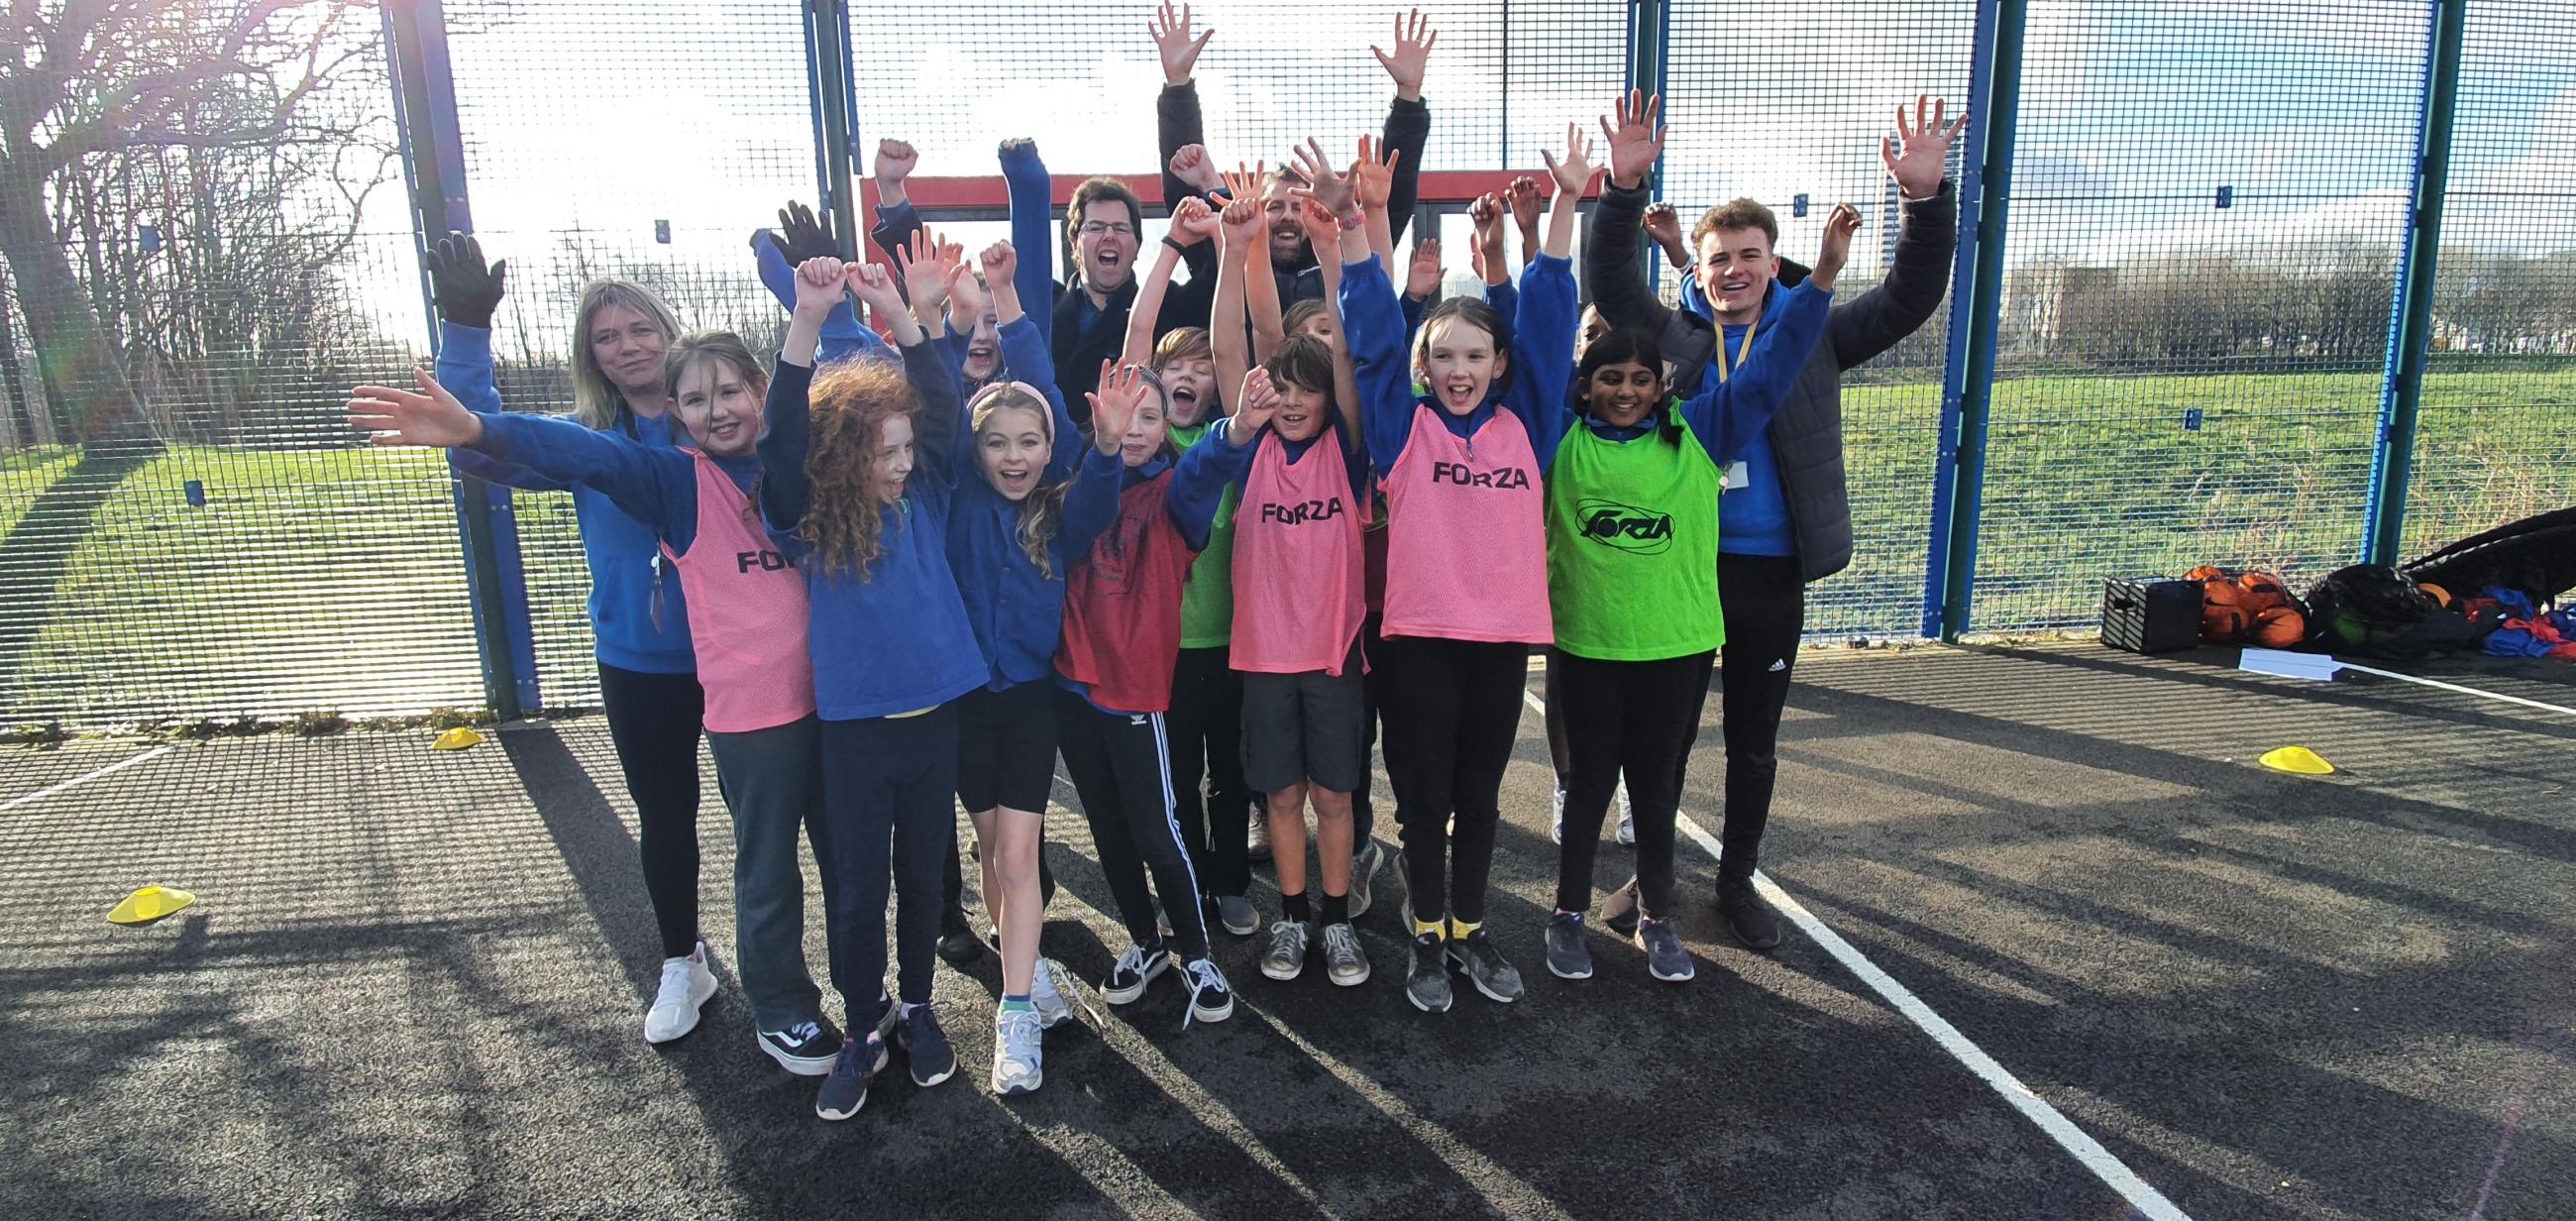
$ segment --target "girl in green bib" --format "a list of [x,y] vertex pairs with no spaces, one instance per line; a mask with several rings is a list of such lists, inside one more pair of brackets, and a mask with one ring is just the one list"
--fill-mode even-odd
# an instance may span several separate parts
[[1557,901],[1545,936],[1550,972],[1574,980],[1592,975],[1583,914],[1591,905],[1595,850],[1614,789],[1625,773],[1636,823],[1636,939],[1655,978],[1679,983],[1695,973],[1674,921],[1673,865],[1678,796],[1724,627],[1718,600],[1719,501],[1727,465],[1765,430],[1817,340],[1858,215],[1837,208],[1813,275],[1787,292],[1730,378],[1713,375],[1685,402],[1668,394],[1659,345],[1643,331],[1615,330],[1593,341],[1578,363],[1574,398],[1580,424],[1567,430],[1547,474],[1545,507],[1550,598],[1555,630],[1549,696],[1563,711],[1571,754]]

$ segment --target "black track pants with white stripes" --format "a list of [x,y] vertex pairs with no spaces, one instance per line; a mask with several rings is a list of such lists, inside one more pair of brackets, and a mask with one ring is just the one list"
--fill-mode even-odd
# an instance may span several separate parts
[[1119,917],[1137,945],[1152,944],[1158,935],[1154,896],[1161,895],[1164,915],[1173,929],[1170,948],[1181,963],[1207,955],[1208,947],[1199,887],[1176,815],[1163,714],[1134,715],[1105,713],[1076,694],[1059,691],[1059,749],[1085,814]]

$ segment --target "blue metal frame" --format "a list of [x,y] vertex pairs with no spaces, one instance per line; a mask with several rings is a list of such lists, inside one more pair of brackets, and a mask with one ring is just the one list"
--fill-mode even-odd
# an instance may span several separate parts
[[2436,0],[2428,25],[2409,219],[2403,239],[2400,274],[2391,303],[2382,403],[2365,522],[2363,561],[2384,564],[2398,563],[2424,374],[2428,359],[2439,245],[2467,0]]
[[[1629,0],[1626,31],[1628,50],[1624,91],[1642,90],[1669,107],[1671,99],[1665,96],[1669,80],[1670,41],[1672,0]],[[1659,290],[1663,264],[1662,251],[1651,242],[1641,242],[1640,254],[1649,288]],[[1665,157],[1660,152],[1656,164],[1648,176],[1647,185],[1652,201],[1663,201]],[[1669,125],[1669,109],[1659,115]]]
[[[419,255],[448,230],[472,232],[462,138],[440,0],[386,0],[380,13],[392,60],[393,98]],[[510,720],[542,707],[525,576],[509,489],[455,473],[451,483],[487,700],[496,716]],[[439,328],[424,267],[421,288],[434,348]]]
[[2027,0],[1980,0],[1971,93],[1971,144],[1962,167],[1960,262],[1956,265],[1948,363],[1945,369],[1943,419],[1927,565],[1925,635],[1954,641],[1968,629],[1972,602],[1996,348]]

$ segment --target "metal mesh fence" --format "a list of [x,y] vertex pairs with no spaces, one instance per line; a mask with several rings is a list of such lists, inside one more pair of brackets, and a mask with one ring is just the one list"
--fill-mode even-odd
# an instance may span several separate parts
[[2352,561],[2360,549],[2428,37],[2429,6],[2366,0],[2176,3],[2171,0],[2037,0],[2028,15],[1973,627],[1983,631],[2092,625],[2105,578],[2177,574],[2199,563],[2244,564],[2310,576]]
[[[1880,137],[1892,134],[1895,107],[1925,93],[1949,98],[1953,116],[1965,107],[1976,5],[1970,0],[1917,0],[1873,6],[1866,20],[1834,8],[1789,2],[1729,3],[1685,0],[1673,6],[1663,197],[1679,211],[1685,231],[1700,212],[1744,195],[1770,206],[1780,222],[1779,254],[1812,264],[1826,217],[1837,202],[1851,202],[1865,218],[1835,296],[1846,304],[1881,281],[1895,245],[1898,195],[1880,160]],[[1850,569],[1810,589],[1806,628],[1818,639],[1910,635],[1919,631],[1948,314],[1946,305],[1901,345],[1846,375],[1841,404],[1855,547]],[[1667,265],[1662,282],[1677,286],[1678,274]]]
[[[0,226],[7,273],[0,299],[0,722],[90,726],[166,719],[379,713],[481,703],[481,689],[444,474],[432,458],[353,447],[339,407],[352,383],[398,376],[415,357],[423,326],[376,22],[367,12],[328,25],[317,11],[291,11],[241,33],[236,54],[194,86],[135,87],[128,75],[210,56],[226,32],[199,6],[127,6],[97,14],[90,45],[123,48],[130,57],[60,67],[63,79],[16,77],[11,87],[65,88],[56,123],[33,142],[72,152],[48,170],[36,158],[9,166]],[[311,75],[320,79],[290,108],[278,104]]]
[[2403,551],[2410,557],[2516,518],[2568,505],[2576,476],[2576,9],[2548,0],[2480,0],[2467,14],[2441,252],[2435,290],[2433,351],[2424,387]]
[[[758,349],[774,346],[785,315],[757,280],[748,239],[789,198],[814,201],[817,178],[800,6],[779,0],[641,8],[624,0],[449,0],[445,8],[474,219],[487,256],[510,261],[509,294],[494,321],[495,377],[511,410],[559,412],[570,409],[569,353],[578,299],[587,281],[613,277],[641,282],[671,301],[683,327],[737,330]],[[543,700],[550,705],[595,703],[597,679],[585,606],[590,582],[567,495],[517,492],[514,496]]]

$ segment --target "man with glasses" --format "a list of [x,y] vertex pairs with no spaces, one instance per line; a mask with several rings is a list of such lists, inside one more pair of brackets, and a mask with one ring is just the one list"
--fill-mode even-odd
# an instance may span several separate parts
[[[1058,384],[1076,421],[1088,428],[1088,405],[1083,395],[1096,390],[1101,361],[1118,359],[1124,344],[1130,307],[1137,292],[1136,264],[1141,245],[1142,205],[1135,193],[1117,178],[1096,177],[1079,184],[1070,198],[1066,216],[1072,232],[1075,281],[1056,297],[1051,348]],[[1181,326],[1205,326],[1211,311],[1213,275],[1170,287],[1156,316],[1156,333]]]

